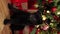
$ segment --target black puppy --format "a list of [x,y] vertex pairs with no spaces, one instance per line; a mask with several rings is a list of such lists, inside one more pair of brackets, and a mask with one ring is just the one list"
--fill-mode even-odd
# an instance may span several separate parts
[[14,13],[9,17],[12,19],[9,20],[5,19],[4,22],[4,24],[10,23],[12,25],[10,27],[12,31],[12,34],[14,34],[14,30],[19,30],[24,29],[25,25],[35,25],[42,24],[42,21],[41,14],[38,10],[36,13],[32,14],[31,14],[27,12],[25,12],[21,10],[19,10],[13,7],[13,5],[9,4],[8,3],[8,7],[11,11],[11,13]]
[[21,10],[19,10],[15,8],[10,4],[8,4],[9,9],[13,12],[13,15],[11,15],[11,23],[14,24],[27,25],[32,25],[41,24],[42,22],[41,13],[40,15],[39,11],[35,12],[37,13],[31,14],[27,12],[25,12]]

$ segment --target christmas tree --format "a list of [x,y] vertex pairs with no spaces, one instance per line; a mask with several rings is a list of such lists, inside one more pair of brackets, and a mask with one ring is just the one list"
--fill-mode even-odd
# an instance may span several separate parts
[[41,13],[42,21],[43,19],[42,24],[36,25],[35,26],[31,33],[29,34],[60,34],[59,31],[60,33],[60,0],[37,0],[37,4],[36,5],[35,4],[36,8],[40,9],[38,11]]

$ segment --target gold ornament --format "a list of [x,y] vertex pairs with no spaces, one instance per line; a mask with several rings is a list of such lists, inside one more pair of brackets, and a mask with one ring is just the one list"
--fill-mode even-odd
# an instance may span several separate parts
[[53,23],[50,23],[51,26],[53,26]]
[[47,19],[45,15],[42,15],[42,20],[46,20]]

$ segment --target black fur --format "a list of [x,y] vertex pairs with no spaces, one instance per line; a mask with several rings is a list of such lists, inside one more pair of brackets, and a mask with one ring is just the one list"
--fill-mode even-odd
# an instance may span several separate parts
[[[32,14],[31,14],[27,12],[25,12],[21,10],[19,10],[13,7],[12,5],[8,4],[9,9],[12,10],[13,14],[12,16],[11,14],[11,23],[13,24],[26,25],[32,25],[41,24],[42,22],[41,15],[38,10],[36,13]],[[34,16],[30,18],[30,15],[32,15]],[[37,20],[33,21],[35,20],[31,18],[35,18]],[[30,21],[30,19],[31,19],[31,20]]]
[[[10,22],[11,26],[10,27],[12,31],[12,34],[14,34],[14,30],[20,30],[24,29],[25,25],[29,25],[29,26],[33,25],[42,24],[42,21],[41,14],[38,10],[36,13],[32,14],[31,14],[27,12],[25,12],[21,10],[19,10],[15,8],[10,4],[8,4],[8,8],[12,11],[10,12],[14,14],[12,15],[11,15],[10,19],[11,17]],[[31,17],[29,16],[34,15]],[[37,20],[34,20],[35,19]]]

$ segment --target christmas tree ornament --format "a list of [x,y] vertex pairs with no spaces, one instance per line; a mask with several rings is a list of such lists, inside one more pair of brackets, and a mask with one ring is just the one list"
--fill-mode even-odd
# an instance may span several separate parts
[[57,34],[60,34],[60,31],[58,31]]
[[52,7],[51,9],[52,13],[55,13],[57,9],[56,7]]
[[48,3],[52,3],[54,1],[52,0],[48,0]]
[[50,27],[53,28],[54,24],[52,23],[50,23]]
[[48,11],[47,9],[47,13],[50,13],[49,9]]
[[53,26],[53,23],[50,23],[51,26]]
[[59,17],[55,15],[53,17],[57,22],[59,18]]
[[60,15],[59,17],[59,24],[60,22]]
[[40,29],[39,27],[36,31],[36,34],[39,34],[40,33]]
[[41,26],[42,31],[43,30],[48,30],[49,26],[50,25],[44,24]]
[[42,20],[46,20],[48,18],[44,15],[42,15]]

